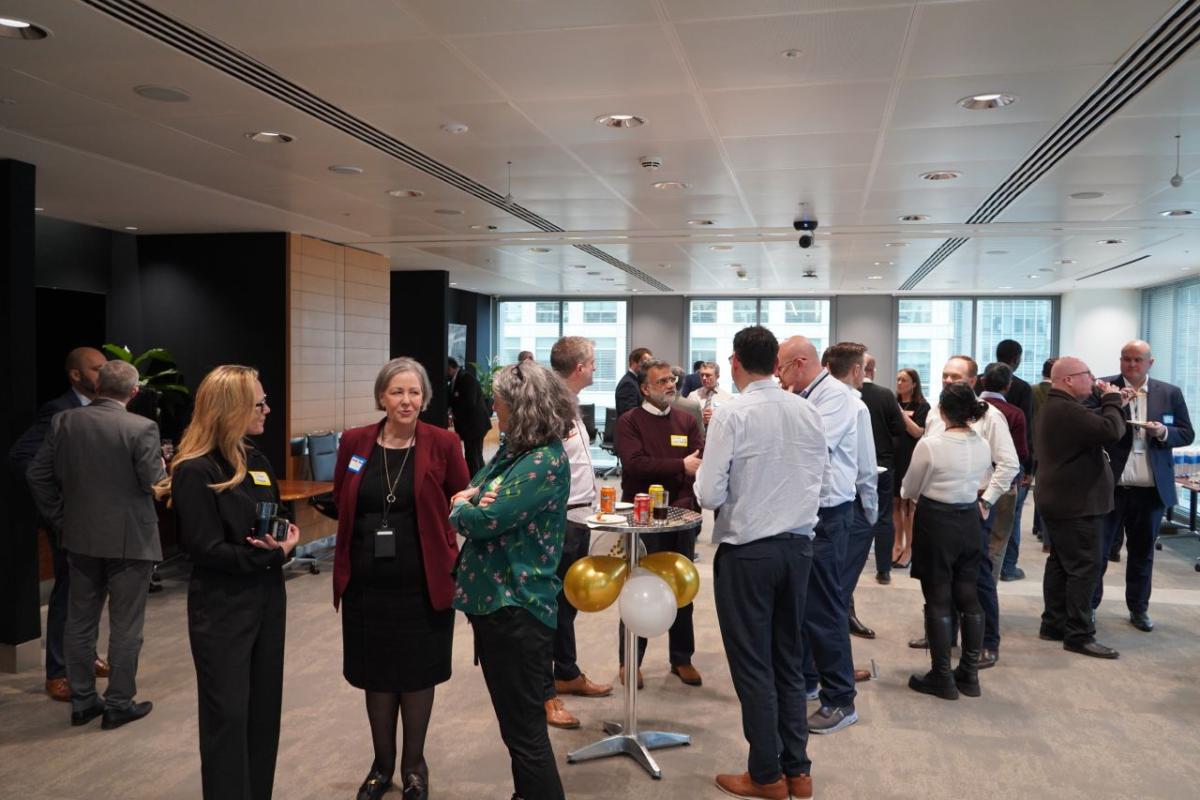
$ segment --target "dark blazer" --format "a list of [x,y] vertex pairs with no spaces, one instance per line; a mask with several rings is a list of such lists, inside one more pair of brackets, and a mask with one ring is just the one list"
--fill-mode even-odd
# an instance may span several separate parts
[[1104,447],[1120,440],[1126,429],[1119,393],[1112,393],[1102,397],[1100,413],[1096,413],[1062,390],[1051,389],[1042,407],[1034,443],[1039,465],[1034,491],[1036,503],[1043,517],[1054,519],[1065,519],[1105,514],[1112,510],[1114,480]]
[[491,420],[478,379],[469,369],[460,368],[449,385],[449,406],[453,414],[455,431],[463,439],[481,439],[491,430]]
[[68,389],[64,394],[43,404],[38,411],[37,419],[10,448],[9,455],[10,468],[14,477],[24,486],[29,465],[38,452],[50,429],[51,419],[62,411],[83,406],[73,389]]
[[1033,394],[1031,385],[1014,374],[1009,391],[1005,393],[1006,401],[1020,410],[1024,416],[1026,448],[1027,453],[1031,453],[1033,449],[1032,419],[1033,415]]
[[906,434],[901,408],[893,392],[886,388],[872,382],[864,382],[860,392],[863,403],[867,406],[870,416],[876,455],[877,464],[890,469],[893,465],[896,438]]
[[641,405],[642,396],[636,375],[628,369],[617,384],[615,391],[615,412],[618,419],[628,411]]
[[697,372],[693,372],[686,375],[683,380],[679,393],[685,397],[689,396],[691,392],[703,386],[701,376]]
[[[1194,441],[1194,432],[1182,392],[1177,386],[1148,377],[1147,384],[1147,420],[1162,422],[1167,429],[1167,437],[1163,442],[1147,437],[1147,455],[1157,491],[1164,506],[1170,509],[1177,501],[1172,448],[1188,446]],[[1119,481],[1132,448],[1133,430],[1132,426],[1125,426],[1124,434],[1119,441],[1106,447],[1109,455],[1114,480]],[[1122,388],[1126,385],[1123,377],[1119,375],[1104,379]],[[1130,418],[1130,411],[1128,407],[1122,409],[1125,420]],[[1170,417],[1173,421],[1168,425],[1163,417]]]
[[[449,609],[456,584],[452,572],[458,556],[457,536],[449,524],[449,499],[468,485],[470,479],[459,438],[455,433],[418,421],[414,455],[414,486],[417,526],[430,600],[434,610]],[[385,421],[348,430],[342,434],[334,476],[334,496],[338,514],[333,581],[333,596],[335,608],[349,583],[351,575],[350,549],[362,471],[348,471],[351,457],[357,455],[365,462],[370,456]]]
[[62,547],[72,553],[96,558],[162,561],[162,555],[152,486],[165,477],[157,423],[126,411],[122,403],[101,397],[88,406],[60,413],[52,418],[50,430],[26,474],[39,514],[62,534]]

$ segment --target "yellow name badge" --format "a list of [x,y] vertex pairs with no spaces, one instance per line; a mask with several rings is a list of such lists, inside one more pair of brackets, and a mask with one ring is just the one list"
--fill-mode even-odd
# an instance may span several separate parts
[[687,435],[671,435],[670,438],[672,447],[688,447],[688,439]]
[[255,485],[262,486],[270,486],[271,484],[269,476],[265,471],[249,471],[249,474],[252,478]]

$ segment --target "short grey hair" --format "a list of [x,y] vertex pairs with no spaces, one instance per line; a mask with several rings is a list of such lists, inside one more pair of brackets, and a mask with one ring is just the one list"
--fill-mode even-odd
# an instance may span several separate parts
[[712,361],[707,361],[703,363],[702,368],[707,368],[713,370],[715,376],[719,377],[721,373],[720,366],[718,362]]
[[132,396],[140,378],[137,368],[127,362],[120,360],[107,361],[98,371],[97,395],[116,400],[125,401]]
[[637,372],[638,385],[640,387],[645,385],[647,381],[649,373],[652,369],[660,369],[664,368],[671,371],[671,364],[665,360],[650,358],[642,361]]
[[508,451],[520,453],[542,446],[555,439],[565,438],[574,422],[577,411],[576,399],[562,379],[552,371],[534,362],[528,361],[505,367],[496,373],[493,379],[493,395],[508,407],[507,429],[505,439]]
[[374,394],[377,410],[385,410],[380,398],[386,391],[393,378],[399,373],[412,372],[418,376],[422,392],[422,411],[427,410],[432,398],[432,386],[426,370],[419,362],[410,357],[403,356],[392,359],[382,367],[375,381]]

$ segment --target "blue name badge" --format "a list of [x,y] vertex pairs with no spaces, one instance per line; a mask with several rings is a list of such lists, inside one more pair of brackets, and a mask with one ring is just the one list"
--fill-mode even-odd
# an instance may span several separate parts
[[351,456],[351,458],[347,467],[348,471],[355,473],[359,473],[362,469],[366,462],[366,459],[358,455]]
[[1162,421],[1164,425],[1174,425],[1174,414],[1163,414],[1163,418]]

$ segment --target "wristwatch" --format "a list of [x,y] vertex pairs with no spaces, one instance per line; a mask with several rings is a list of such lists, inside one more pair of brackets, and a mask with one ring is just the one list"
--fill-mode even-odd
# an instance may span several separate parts
[[981,496],[978,501],[983,507],[984,511],[990,511],[993,505]]

